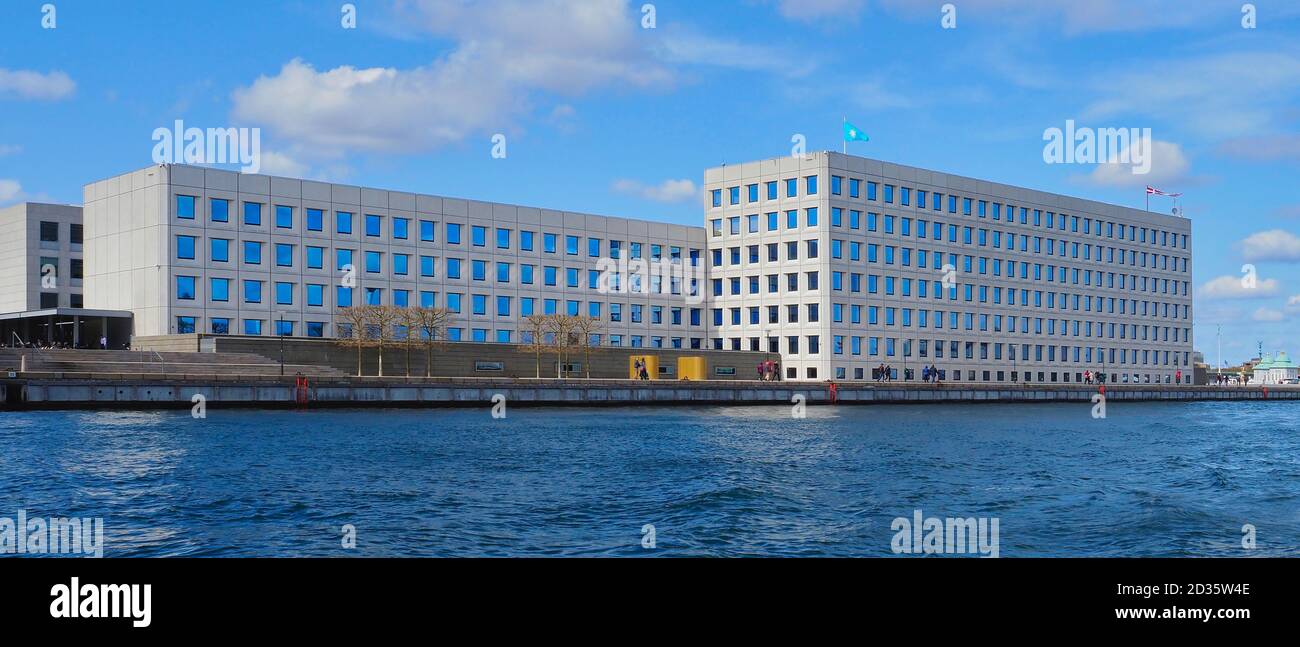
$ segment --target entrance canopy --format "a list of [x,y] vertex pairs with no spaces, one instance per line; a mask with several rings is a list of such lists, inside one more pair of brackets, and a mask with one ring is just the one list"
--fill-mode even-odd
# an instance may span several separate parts
[[0,346],[7,347],[37,345],[60,345],[75,348],[100,348],[102,340],[106,340],[108,349],[124,349],[129,343],[132,331],[132,313],[127,311],[97,310],[74,308],[52,308],[25,312],[0,313]]

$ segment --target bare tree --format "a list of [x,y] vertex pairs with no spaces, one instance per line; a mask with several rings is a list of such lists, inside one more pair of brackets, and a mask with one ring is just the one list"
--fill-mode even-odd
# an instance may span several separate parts
[[411,350],[418,343],[420,331],[419,327],[420,319],[416,312],[420,308],[410,307],[398,307],[396,324],[402,329],[403,335],[400,340],[403,347],[405,359],[406,377],[411,378]]
[[605,330],[605,323],[598,318],[587,316],[572,317],[572,329],[583,349],[584,369],[586,378],[591,379],[590,359],[593,350],[599,351],[599,346],[593,346],[593,337],[600,336]]
[[420,344],[424,347],[426,355],[426,377],[432,377],[432,359],[434,347],[445,343],[446,329],[451,317],[451,312],[443,308],[430,307],[430,308],[421,307],[409,309],[414,318],[414,329]]
[[340,322],[339,326],[346,326],[346,330],[336,336],[339,342],[345,346],[355,346],[357,353],[357,376],[362,377],[362,350],[367,342],[366,331],[369,320],[369,314],[366,307],[358,306],[351,306],[338,309],[337,316]]
[[549,317],[547,324],[547,334],[551,336],[550,345],[557,358],[557,379],[561,379],[565,376],[567,360],[571,349],[577,342],[575,332],[575,317],[567,315],[556,314]]
[[393,339],[395,327],[402,315],[400,308],[382,305],[373,305],[371,306],[364,306],[368,312],[366,334],[367,339],[378,348],[378,376],[383,378],[383,359],[384,347]]
[[524,323],[527,327],[524,332],[529,336],[522,349],[534,355],[536,363],[536,377],[540,380],[541,355],[550,350],[545,338],[549,329],[551,316],[534,314],[525,318]]

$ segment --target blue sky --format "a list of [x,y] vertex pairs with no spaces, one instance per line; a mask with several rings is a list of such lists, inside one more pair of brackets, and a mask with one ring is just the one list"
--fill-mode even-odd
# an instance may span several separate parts
[[[80,203],[83,183],[151,164],[153,130],[183,119],[188,127],[261,127],[263,172],[552,208],[702,224],[699,188],[704,167],[788,155],[793,134],[805,135],[810,150],[839,149],[843,116],[870,133],[872,142],[851,145],[856,154],[1141,208],[1146,183],[1185,193],[1181,206],[1194,223],[1196,346],[1215,362],[1215,325],[1223,325],[1223,358],[1231,363],[1253,356],[1257,342],[1300,355],[1300,8],[1285,0],[1253,2],[1254,29],[1243,27],[1243,3],[1212,0],[973,0],[951,2],[956,28],[944,29],[945,3],[914,0],[653,1],[655,28],[643,29],[642,3],[619,0],[356,0],[356,29],[342,28],[342,2],[55,0],[53,30],[42,27],[44,1],[4,0],[0,16],[0,204],[29,200]],[[1144,177],[1102,166],[1043,163],[1043,132],[1070,120],[1089,127],[1151,128],[1155,142],[1152,172]],[[491,158],[492,135],[506,135],[507,158]],[[1242,265],[1258,270],[1255,289],[1241,287]]]

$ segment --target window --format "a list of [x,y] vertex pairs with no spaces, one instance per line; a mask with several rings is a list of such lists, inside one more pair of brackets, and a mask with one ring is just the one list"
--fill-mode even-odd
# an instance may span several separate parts
[[252,226],[261,226],[261,218],[262,204],[251,202],[244,202],[244,224]]
[[462,225],[458,223],[447,223],[447,244],[461,244],[461,237]]
[[244,302],[254,304],[262,302],[262,281],[244,280]]
[[229,222],[229,200],[212,198],[210,202],[211,221],[216,222],[222,223]]
[[291,283],[280,282],[276,281],[276,305],[290,305],[294,304],[294,285]]
[[210,240],[210,260],[214,262],[229,262],[229,248],[230,240],[226,239],[219,239],[215,238]]
[[229,334],[229,326],[230,320],[227,318],[211,318],[211,333],[213,334],[224,335]]
[[195,317],[189,316],[178,316],[177,319],[176,332],[179,334],[193,334],[195,331],[196,322]]
[[392,227],[393,231],[392,235],[394,239],[405,240],[409,238],[409,219],[403,218],[393,218],[392,223]]
[[194,236],[176,235],[177,259],[191,260],[195,259],[195,242],[196,240]]
[[262,335],[262,320],[250,320],[244,320],[244,335]]
[[281,205],[276,205],[276,227],[280,229],[293,229],[293,207]]
[[374,251],[365,251],[365,270],[369,273],[380,273],[382,270],[382,253]]
[[229,293],[230,279],[222,278],[212,278],[210,281],[210,299],[215,302],[229,302]]
[[377,215],[367,214],[365,217],[365,235],[369,237],[377,237],[381,236],[382,224],[382,217]]
[[196,279],[192,276],[176,276],[176,298],[180,300],[195,300],[195,285]]
[[308,306],[319,307],[323,307],[323,301],[324,285],[314,284],[308,284],[306,287],[306,298]]
[[244,260],[245,264],[256,265],[261,265],[261,252],[263,243],[255,241],[245,241],[244,246]]
[[308,246],[306,256],[306,264],[309,269],[323,269],[323,260],[324,248],[312,246]]
[[40,224],[40,240],[43,242],[58,242],[59,238],[58,231],[58,223],[54,222],[48,222],[42,221]]
[[478,247],[486,247],[486,227],[480,226],[471,226],[471,241],[473,246]]
[[353,229],[352,225],[353,221],[353,214],[349,212],[336,212],[336,233],[340,234],[349,235],[352,233]]
[[293,267],[294,245],[278,243],[275,245],[276,255],[276,265],[279,267]]
[[424,242],[434,242],[435,238],[436,222],[425,220],[420,220],[420,240]]
[[308,231],[314,231],[318,232],[323,231],[323,211],[320,209],[308,208],[306,211],[307,218],[306,223],[306,227]]
[[176,195],[176,213],[178,218],[194,220],[195,216],[195,196],[181,195]]

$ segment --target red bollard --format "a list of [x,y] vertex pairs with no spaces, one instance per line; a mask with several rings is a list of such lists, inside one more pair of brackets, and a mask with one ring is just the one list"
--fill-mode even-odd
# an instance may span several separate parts
[[837,384],[833,382],[828,385],[830,401],[833,405],[837,403],[837,397],[838,393]]

